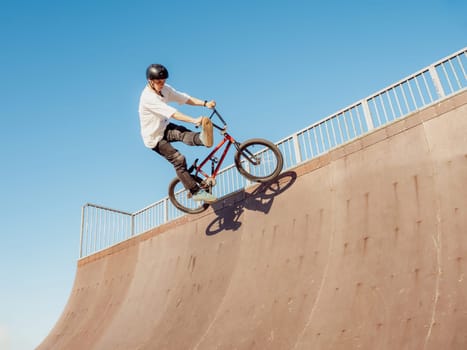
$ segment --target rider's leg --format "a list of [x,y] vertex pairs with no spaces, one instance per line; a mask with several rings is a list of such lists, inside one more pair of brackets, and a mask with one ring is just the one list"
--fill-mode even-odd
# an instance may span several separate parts
[[152,149],[157,153],[165,158],[174,166],[177,176],[180,180],[186,189],[192,193],[196,193],[199,189],[198,185],[191,175],[187,170],[186,160],[184,156],[176,149],[167,141],[167,140],[163,139]]
[[211,147],[213,143],[213,128],[211,120],[205,116],[202,121],[201,128],[202,126],[202,132],[193,132],[185,127],[171,123],[166,127],[164,138],[169,142],[180,141],[188,145],[192,146],[196,145],[201,146]]
[[171,123],[167,126],[164,137],[152,150],[166,158],[174,167],[178,177],[186,189],[190,191],[193,195],[193,199],[197,201],[203,201],[209,203],[215,202],[217,198],[204,190],[199,188],[198,184],[187,170],[186,160],[184,156],[169,143],[171,142],[180,141],[188,145],[204,145],[204,144],[200,137],[200,133],[195,133],[182,126],[176,125]]
[[166,140],[169,142],[175,142],[179,141],[184,143],[190,146],[202,146],[204,145],[200,137],[200,132],[194,132],[183,126],[170,123],[166,128],[164,138]]

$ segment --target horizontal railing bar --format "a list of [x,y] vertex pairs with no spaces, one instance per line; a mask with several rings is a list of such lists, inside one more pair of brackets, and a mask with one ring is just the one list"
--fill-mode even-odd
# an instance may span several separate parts
[[439,60],[431,65],[429,66],[438,66],[447,62],[451,60],[456,57],[460,56],[463,52],[465,55],[467,51],[467,47],[464,47],[458,51],[447,56],[446,57]]
[[85,207],[95,207],[93,208],[104,210],[113,212],[130,216],[134,214],[120,210],[115,209],[91,203],[87,203],[83,205],[83,209]]
[[162,199],[143,208],[131,214],[131,215],[136,216],[147,210],[156,206],[159,205],[165,201],[168,197],[166,197]]

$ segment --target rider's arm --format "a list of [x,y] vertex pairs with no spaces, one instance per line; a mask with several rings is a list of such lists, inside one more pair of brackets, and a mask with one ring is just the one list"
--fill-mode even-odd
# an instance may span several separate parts
[[209,101],[205,100],[201,100],[197,98],[193,97],[191,97],[186,101],[186,105],[187,104],[195,106],[204,106],[209,108],[213,108],[216,106],[216,102],[213,100]]
[[171,117],[179,121],[196,124],[200,124],[201,122],[202,117],[197,118],[193,118],[178,111],[174,112]]

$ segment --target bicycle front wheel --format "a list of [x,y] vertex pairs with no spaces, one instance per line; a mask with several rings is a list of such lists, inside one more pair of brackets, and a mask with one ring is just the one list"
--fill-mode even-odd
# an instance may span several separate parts
[[266,182],[275,178],[279,175],[283,167],[283,155],[275,144],[265,139],[256,138],[245,141],[239,147],[235,156],[235,164],[239,172],[248,179],[257,182]]
[[195,214],[200,213],[206,210],[209,206],[209,204],[203,202],[195,201],[192,199],[189,191],[185,189],[183,185],[179,179],[175,178],[170,182],[168,192],[169,198],[173,205],[178,209],[186,213],[191,214]]

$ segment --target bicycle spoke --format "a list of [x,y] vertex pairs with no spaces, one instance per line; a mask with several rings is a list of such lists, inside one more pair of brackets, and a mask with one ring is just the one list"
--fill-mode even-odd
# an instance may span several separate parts
[[267,140],[257,139],[246,141],[240,148],[236,157],[237,167],[242,174],[248,178],[255,181],[266,181],[278,175],[282,167],[282,156],[276,146]]

